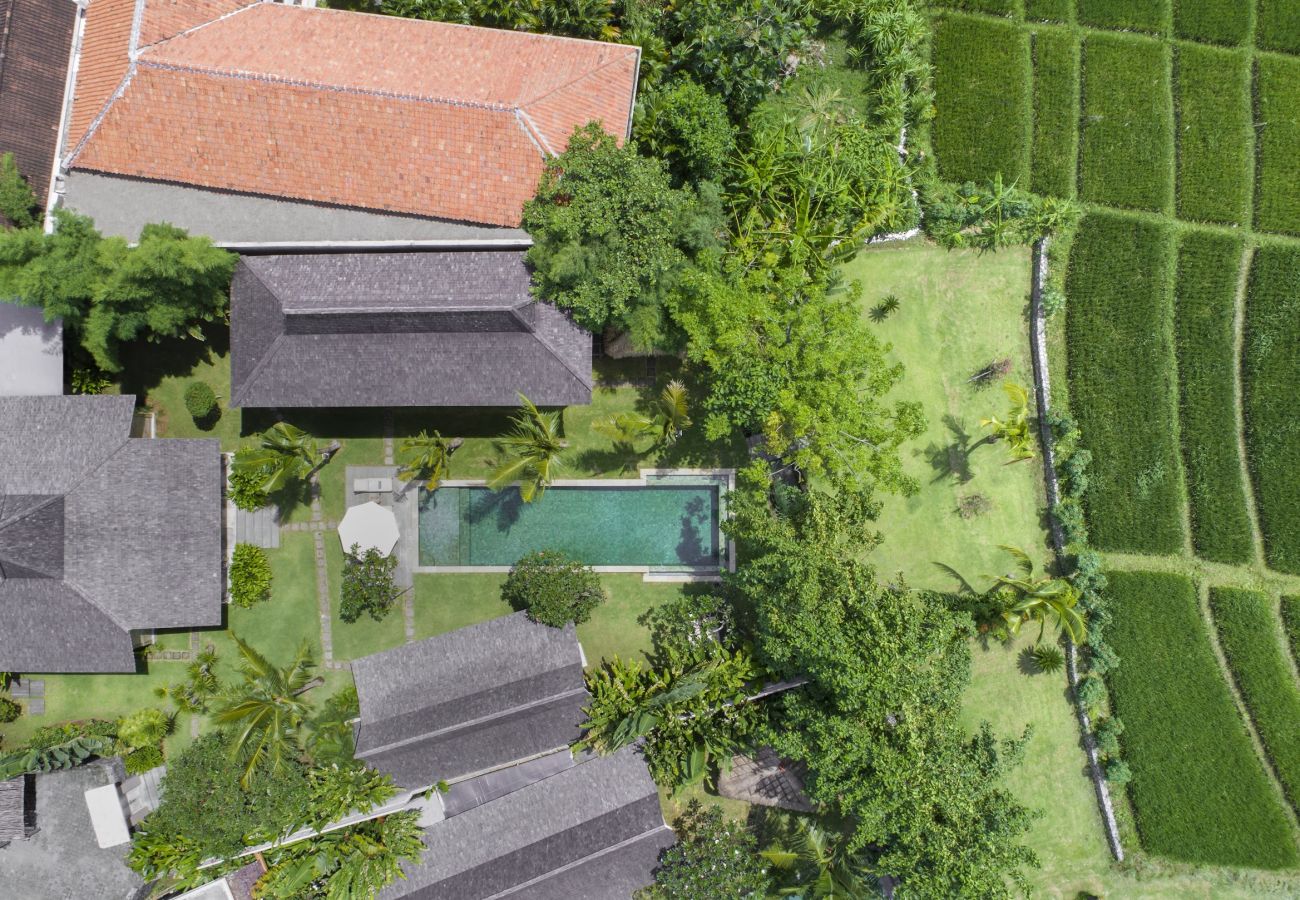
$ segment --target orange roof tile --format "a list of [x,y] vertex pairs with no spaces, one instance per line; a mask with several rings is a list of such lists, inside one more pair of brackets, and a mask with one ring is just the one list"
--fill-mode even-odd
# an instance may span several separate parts
[[[562,151],[573,128],[597,118],[619,139],[626,135],[635,89],[639,51],[635,47],[262,2],[198,27],[191,24],[195,7],[222,16],[242,0],[206,0],[186,6],[162,0],[134,0],[143,4],[141,35],[189,29],[138,50],[125,87],[100,115],[122,78],[107,90],[92,115],[83,110],[92,88],[110,80],[78,81],[71,167],[237,191],[503,225],[518,225],[523,204],[533,193],[547,154]],[[93,29],[88,19],[85,44],[107,59],[122,45],[121,30]],[[92,0],[104,13],[134,6],[133,0]]]

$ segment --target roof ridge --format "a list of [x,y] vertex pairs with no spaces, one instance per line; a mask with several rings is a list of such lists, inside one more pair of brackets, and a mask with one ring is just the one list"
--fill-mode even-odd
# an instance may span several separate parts
[[108,112],[115,102],[124,94],[136,71],[136,63],[131,59],[121,81],[100,110],[92,120],[85,133],[63,162],[63,169],[70,169],[78,156],[107,116]]
[[[621,57],[616,56],[596,68],[586,70],[569,81],[548,90],[529,99],[519,101],[519,107],[523,109],[554,94],[567,89],[583,79],[601,72],[618,62],[622,61]],[[626,47],[636,53],[640,53],[640,48],[633,45],[606,44],[605,42],[596,42],[606,46],[615,46]]]
[[[246,4],[237,9],[222,14],[213,19],[195,25],[169,36],[142,46],[138,44],[139,37],[138,28],[133,29],[131,41],[131,50],[134,55],[142,50],[159,46],[175,39],[192,33],[220,21],[265,3],[268,0],[247,0]],[[139,7],[142,11],[141,22],[143,21],[143,9],[150,0],[139,0]]]
[[[260,372],[276,354],[285,336],[282,331],[275,338],[262,357],[241,384],[240,389],[236,391],[232,382],[231,396],[228,401],[228,406],[232,408],[238,408],[242,407],[244,397]],[[276,301],[280,316],[286,315],[281,298],[266,282],[249,262],[257,257],[241,257],[240,261],[245,271],[249,273]]]
[[[571,364],[546,337],[533,328],[529,328],[529,331],[551,354],[555,358],[569,371],[582,386],[591,387],[595,381],[588,381],[589,376],[584,376],[581,370]],[[531,303],[548,306],[567,318],[576,327],[580,327],[573,323],[567,312],[558,307],[536,298],[532,298]]]

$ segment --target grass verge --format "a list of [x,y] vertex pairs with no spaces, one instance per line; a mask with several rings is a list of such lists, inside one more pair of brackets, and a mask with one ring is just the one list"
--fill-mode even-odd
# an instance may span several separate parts
[[1034,75],[1034,112],[1031,189],[1037,193],[1069,198],[1074,196],[1078,153],[1079,99],[1079,43],[1072,33],[1045,28],[1033,34]]
[[1180,218],[1244,225],[1249,223],[1249,203],[1253,188],[1252,165],[1254,137],[1252,121],[1249,59],[1241,54],[1219,48],[1181,44],[1177,56],[1177,87],[1180,116],[1178,138],[1178,211]]

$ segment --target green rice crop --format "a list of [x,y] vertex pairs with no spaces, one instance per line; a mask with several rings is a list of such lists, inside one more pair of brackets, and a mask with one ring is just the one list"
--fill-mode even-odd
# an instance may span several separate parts
[[1176,441],[1176,365],[1173,349],[1173,305],[1174,245],[1169,227],[1107,211],[1086,215],[1073,243],[1066,279],[1067,367],[1072,411],[1081,426],[1082,444],[1092,450],[1095,475],[1085,495],[1084,505],[1093,541],[1099,549],[1171,555],[1183,547],[1181,467]]
[[1079,93],[1079,47],[1076,38],[1070,33],[1053,29],[1044,29],[1034,34],[1033,43],[1034,65],[1034,117],[1031,189],[1037,193],[1069,198],[1074,196],[1078,153]]
[[1096,27],[1160,33],[1165,32],[1171,0],[1077,0],[1079,23]]
[[1236,421],[1234,349],[1234,308],[1244,242],[1240,236],[1191,230],[1183,235],[1179,248],[1175,310],[1176,344],[1180,383],[1181,440],[1189,494],[1193,543],[1198,556],[1223,563],[1248,563],[1253,557],[1252,534],[1239,456]]
[[1300,78],[1300,59],[1279,57],[1260,57],[1257,62],[1258,174],[1256,188],[1256,226],[1262,230],[1300,234],[1300,166]]
[[1028,33],[1010,21],[953,15],[936,20],[933,44],[937,114],[933,130],[933,140],[940,176],[954,182],[985,181],[1000,171],[1008,182],[1028,183],[1029,168],[1032,71]]
[[1300,5],[1293,0],[1256,0],[1256,45],[1261,48],[1296,53],[1300,53]]
[[976,12],[1009,17],[1019,17],[1023,15],[1024,9],[1024,0],[935,0],[935,5],[972,12]]
[[1113,206],[1171,212],[1174,139],[1169,47],[1162,42],[1131,35],[1091,35],[1085,41],[1083,51],[1083,111],[1080,196],[1086,200]]
[[1174,0],[1174,30],[1177,37],[1204,42],[1234,46],[1242,45],[1249,38],[1250,22],[1248,3],[1243,0]]
[[1113,710],[1125,722],[1121,748],[1134,776],[1129,788],[1141,845],[1151,854],[1197,863],[1276,869],[1297,866],[1297,853],[1285,811],[1252,744],[1211,645],[1192,582],[1183,576],[1163,573],[1110,572],[1108,592],[1115,617],[1107,636],[1124,663],[1108,674]]
[[1069,22],[1073,20],[1074,8],[1074,0],[1025,0],[1025,15],[1027,19],[1039,21]]
[[1300,367],[1297,363],[1297,349],[1300,345],[1300,249],[1288,246],[1264,245],[1254,255],[1247,299],[1243,372],[1247,449],[1268,566],[1283,572],[1300,573],[1300,415],[1295,404],[1300,395]]
[[1281,615],[1291,652],[1296,665],[1300,667],[1300,596],[1285,596],[1281,599],[1280,608]]
[[1253,189],[1253,133],[1249,60],[1239,53],[1207,46],[1181,45],[1177,59],[1177,87],[1180,116],[1178,134],[1178,209],[1180,218],[1248,225],[1250,195]]

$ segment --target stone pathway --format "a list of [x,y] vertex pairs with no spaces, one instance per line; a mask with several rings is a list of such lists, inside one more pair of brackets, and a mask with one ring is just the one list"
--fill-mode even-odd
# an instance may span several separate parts
[[22,700],[25,714],[31,716],[39,716],[44,714],[45,710],[44,690],[45,685],[43,680],[37,679],[29,680],[21,679],[11,684],[8,692],[12,698]]
[[351,668],[348,663],[334,660],[333,656],[329,582],[325,551],[325,532],[337,529],[337,523],[326,521],[323,516],[318,479],[317,475],[313,473],[312,480],[313,486],[311,508],[311,520],[307,527],[299,530],[310,530],[313,536],[318,594],[318,606],[320,618],[322,653],[321,667],[329,669],[344,670]]
[[781,759],[773,749],[764,747],[753,757],[738,755],[733,757],[731,770],[718,778],[718,793],[723,796],[759,805],[782,808],[802,812],[813,812],[813,806],[803,789],[803,782],[797,767]]
[[385,410],[383,422],[383,436],[384,464],[390,466],[395,465],[394,448],[394,432],[395,428],[394,415],[394,411],[390,408]]

